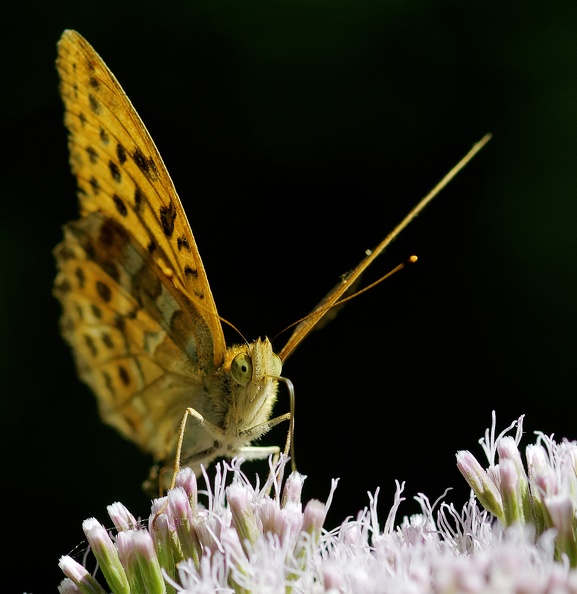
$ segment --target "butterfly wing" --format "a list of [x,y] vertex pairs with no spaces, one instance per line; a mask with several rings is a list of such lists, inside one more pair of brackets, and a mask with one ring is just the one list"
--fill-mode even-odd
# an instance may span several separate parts
[[[54,250],[59,270],[54,290],[63,305],[62,330],[73,349],[80,375],[95,391],[103,418],[160,460],[172,446],[179,421],[187,405],[194,404],[210,418],[210,402],[195,404],[193,392],[203,393],[203,380],[223,365],[226,349],[223,332],[202,262],[184,210],[159,153],[145,127],[119,83],[89,43],[75,31],[65,30],[58,44],[57,66],[68,131],[72,170],[77,180],[81,219],[66,226],[64,241]],[[219,423],[219,416],[212,415],[213,421]]]

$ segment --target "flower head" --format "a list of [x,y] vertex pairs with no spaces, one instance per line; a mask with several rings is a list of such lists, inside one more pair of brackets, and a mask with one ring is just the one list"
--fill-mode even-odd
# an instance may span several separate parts
[[[535,444],[530,444],[525,448],[526,470],[522,460],[521,453],[518,448],[522,435],[523,415],[495,438],[495,413],[492,427],[481,441],[489,462],[489,467],[485,470],[469,451],[457,452],[457,465],[483,506],[498,519],[503,526],[522,525],[531,527],[537,539],[548,530],[553,529],[557,558],[565,556],[573,568],[577,566],[577,442],[564,439],[558,443],[552,437],[536,431],[538,437]],[[505,434],[516,426],[517,430],[514,438]]]
[[[294,472],[283,481],[287,459],[283,457],[273,465],[262,486],[258,482],[253,485],[242,471],[239,460],[218,464],[213,482],[205,475],[207,498],[200,498],[195,476],[186,468],[177,477],[176,486],[164,497],[154,501],[147,525],[138,522],[119,502],[107,508],[116,530],[112,535],[94,518],[84,521],[85,534],[102,572],[98,579],[70,557],[62,557],[59,564],[66,576],[59,588],[60,594],[166,594],[230,593],[337,594],[510,594],[577,593],[577,548],[575,534],[577,444],[538,434],[536,443],[526,448],[526,466],[519,450],[523,417],[495,437],[495,421],[482,442],[490,464],[486,469],[468,451],[457,453],[457,463],[473,491],[461,510],[440,498],[432,504],[423,493],[415,497],[422,513],[398,519],[405,485],[397,482],[394,503],[384,523],[379,522],[377,511],[378,490],[369,496],[368,506],[329,531],[323,524],[338,481],[334,481],[326,503],[316,500],[301,502],[302,485],[306,477]],[[515,438],[506,434],[517,426]]]

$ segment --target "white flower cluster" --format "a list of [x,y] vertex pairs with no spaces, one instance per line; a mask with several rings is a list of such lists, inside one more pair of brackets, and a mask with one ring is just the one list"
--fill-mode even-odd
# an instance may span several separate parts
[[[563,439],[560,443],[538,431],[536,443],[528,445],[525,450],[526,471],[518,448],[522,434],[523,416],[495,438],[495,412],[491,428],[480,441],[490,465],[485,470],[469,451],[457,452],[457,465],[481,504],[495,516],[502,526],[527,526],[533,530],[536,540],[545,535],[553,540],[557,560],[567,559],[571,567],[577,567],[577,442]],[[505,434],[516,426],[517,430],[515,438]]]
[[[336,484],[335,480],[326,504],[311,499],[303,508],[300,498],[304,476],[293,472],[281,487],[287,458],[273,465],[264,486],[253,486],[241,470],[239,461],[219,465],[214,482],[207,481],[208,496],[206,506],[199,505],[195,474],[187,469],[180,472],[176,486],[163,498],[155,500],[147,526],[141,526],[119,502],[107,509],[118,533],[113,538],[95,518],[84,521],[84,530],[108,589],[116,594],[292,593],[411,594],[556,594],[577,593],[577,571],[574,563],[577,444],[538,434],[537,443],[526,448],[527,473],[517,448],[522,434],[522,417],[495,439],[495,423],[481,442],[490,461],[486,471],[469,452],[457,452],[457,463],[473,490],[461,511],[441,500],[432,505],[423,494],[416,497],[422,513],[396,521],[404,485],[397,483],[395,501],[382,528],[377,515],[377,490],[366,508],[331,531],[322,528]],[[79,563],[66,555],[59,562],[66,576],[59,588],[60,594],[105,594],[106,588]],[[504,434],[517,426],[515,439]]]

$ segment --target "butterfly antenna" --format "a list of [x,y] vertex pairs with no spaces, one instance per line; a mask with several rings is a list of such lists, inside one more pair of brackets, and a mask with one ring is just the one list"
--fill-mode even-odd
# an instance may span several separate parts
[[382,277],[371,283],[365,287],[357,291],[352,294],[337,301],[332,305],[332,307],[341,305],[350,300],[357,297],[363,293],[373,288],[396,273],[402,270],[408,265],[415,264],[419,258],[415,255],[411,255],[405,262],[401,263]]
[[471,160],[487,143],[491,139],[492,135],[488,133],[470,149],[467,153],[420,201],[382,241],[375,249],[369,252],[367,256],[344,280],[341,284],[336,287],[310,315],[305,317],[297,326],[289,340],[279,354],[280,359],[284,362],[302,340],[320,320],[333,305],[338,302],[363,273],[385,249],[423,210],[429,203]]
[[[274,339],[289,329],[302,323],[312,317],[325,314],[332,309],[338,307],[351,300],[368,291],[374,287],[411,264],[416,263],[418,259],[416,255],[411,255],[406,261],[401,263],[380,278],[361,289],[336,301],[325,304],[333,294],[332,292],[309,314],[295,321],[287,326],[275,335]],[[343,283],[348,281],[346,274],[343,279]]]
[[241,338],[244,342],[244,343],[248,345],[248,341],[239,329],[230,322],[224,318],[217,314],[217,316],[220,321],[228,326],[234,330]]
[[212,309],[207,307],[203,307],[202,305],[198,303],[194,305],[209,315],[218,318],[221,322],[225,324],[234,330],[241,338],[245,344],[249,344],[247,339],[237,327],[229,321],[213,311]]

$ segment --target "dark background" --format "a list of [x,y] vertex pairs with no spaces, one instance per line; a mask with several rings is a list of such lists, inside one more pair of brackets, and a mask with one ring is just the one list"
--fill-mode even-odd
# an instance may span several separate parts
[[[296,386],[296,445],[300,471],[307,475],[303,499],[327,499],[331,478],[341,477],[327,524],[330,529],[368,503],[367,492],[380,487],[381,524],[385,522],[397,480],[407,482],[398,520],[419,510],[412,498],[422,491],[433,501],[448,487],[455,487],[446,499],[461,507],[469,492],[455,465],[455,451],[466,448],[481,456],[478,442],[496,409],[499,430],[525,413],[526,444],[535,430],[575,439],[577,256],[577,16],[572,3],[500,3],[273,0],[170,2],[74,2],[22,2],[5,14],[0,49],[3,61],[1,104],[0,325],[2,488],[2,526],[9,553],[2,561],[18,592],[55,592],[61,577],[57,560],[82,540],[81,521],[93,515],[106,522],[106,505],[120,499],[137,515],[148,515],[150,501],[139,491],[150,461],[99,421],[93,397],[77,379],[70,354],[58,332],[59,305],[50,293],[55,269],[51,251],[61,237],[61,224],[76,216],[75,184],[70,172],[54,63],[56,42],[64,28],[75,28],[93,44],[123,85],[159,147],[188,213],[220,312],[248,337],[272,336],[313,307],[344,272],[352,268],[487,131],[494,139],[386,252],[365,278],[371,282],[414,252],[419,262],[346,306],[329,326],[307,338],[283,369]],[[283,443],[283,429],[264,439],[264,443]],[[281,395],[279,414],[289,406]]]

